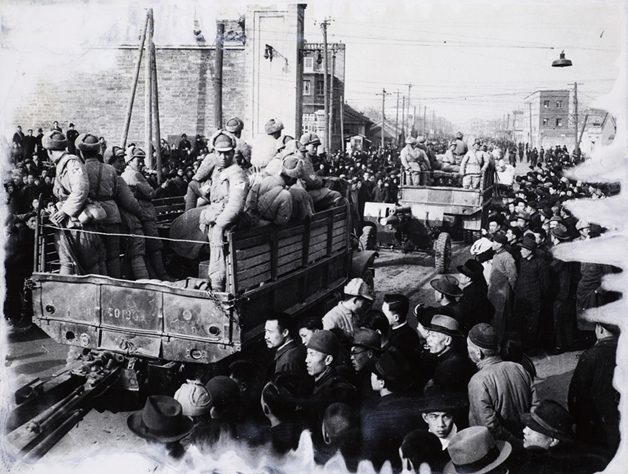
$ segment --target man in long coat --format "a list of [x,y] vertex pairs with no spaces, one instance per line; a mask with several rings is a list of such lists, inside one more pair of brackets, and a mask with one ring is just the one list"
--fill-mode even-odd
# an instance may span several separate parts
[[500,232],[494,236],[493,247],[496,253],[493,258],[493,263],[487,296],[495,309],[493,320],[491,324],[500,336],[506,329],[506,321],[511,317],[514,292],[517,279],[517,271],[514,259],[510,253],[504,247],[507,243],[506,235]]
[[538,351],[539,343],[539,330],[541,317],[547,317],[547,307],[546,302],[549,291],[549,273],[547,263],[535,253],[537,245],[533,239],[527,237],[522,240],[520,269],[515,289],[514,312],[513,326],[515,330],[522,333],[524,337],[524,348],[528,355],[534,355]]

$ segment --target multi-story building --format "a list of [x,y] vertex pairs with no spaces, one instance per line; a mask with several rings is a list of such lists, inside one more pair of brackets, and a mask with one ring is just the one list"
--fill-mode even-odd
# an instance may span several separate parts
[[[324,76],[324,43],[305,43],[302,53],[303,57],[303,130],[317,133],[324,144],[327,133],[327,123],[325,119],[324,107],[325,101]],[[335,150],[341,148],[341,108],[344,98],[345,76],[345,45],[341,43],[328,43],[328,79],[332,97],[328,96],[331,112],[332,133],[331,140],[331,149]]]
[[570,90],[539,90],[531,94],[524,99],[523,118],[523,141],[528,143],[532,147],[549,149],[549,147],[567,145],[570,150],[575,142],[575,130],[570,117]]

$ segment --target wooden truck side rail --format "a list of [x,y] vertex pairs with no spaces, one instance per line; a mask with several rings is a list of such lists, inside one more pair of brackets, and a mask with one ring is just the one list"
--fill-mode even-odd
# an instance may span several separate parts
[[208,363],[218,361],[240,351],[243,344],[253,340],[262,333],[264,320],[272,311],[284,311],[296,316],[311,310],[320,316],[335,303],[352,270],[349,204],[315,214],[307,222],[291,224],[284,228],[265,227],[226,233],[227,292],[217,292],[195,289],[195,280],[184,280],[174,284],[152,280],[129,281],[96,275],[58,275],[58,268],[50,265],[55,256],[49,247],[53,239],[52,229],[38,226],[38,255],[43,260],[32,277],[34,322],[58,342],[91,349],[108,350],[126,355],[182,362]]

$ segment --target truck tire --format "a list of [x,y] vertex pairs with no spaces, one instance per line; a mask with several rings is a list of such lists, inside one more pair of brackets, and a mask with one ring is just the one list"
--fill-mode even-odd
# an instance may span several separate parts
[[448,272],[449,267],[451,259],[451,240],[450,235],[446,232],[441,232],[437,239],[434,243],[435,259],[435,268],[439,274],[444,274]]
[[360,237],[360,245],[362,250],[377,250],[377,228],[375,223],[370,222],[366,222],[362,229],[362,233]]

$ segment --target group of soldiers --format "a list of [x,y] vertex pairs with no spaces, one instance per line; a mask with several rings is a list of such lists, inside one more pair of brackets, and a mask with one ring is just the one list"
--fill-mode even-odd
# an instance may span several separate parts
[[[69,141],[61,130],[54,129],[43,136],[42,143],[56,168],[54,193],[59,202],[50,215],[50,222],[59,228],[56,235],[62,274],[101,274],[120,279],[120,238],[126,234],[130,235],[124,254],[130,261],[134,279],[155,278],[167,281],[173,280],[165,270],[155,211],[151,202],[157,192],[144,176],[146,153],[135,145],[125,149],[115,146],[103,150],[103,140],[90,133],[82,133],[73,142],[77,155],[69,152]],[[303,221],[315,212],[334,206],[342,200],[341,194],[324,186],[321,176],[313,169],[318,160],[318,146],[322,143],[315,133],[305,133],[297,140],[282,134],[283,126],[280,120],[272,119],[265,126],[266,135],[257,139],[251,146],[241,139],[242,121],[236,117],[226,121],[225,128],[215,132],[209,140],[207,152],[186,189],[186,213],[194,213],[194,219],[182,216],[184,222],[193,222],[201,231],[210,248],[208,278],[214,291],[225,291],[224,234],[226,230],[274,224],[281,227],[291,221]],[[189,237],[184,225],[181,238]]]

